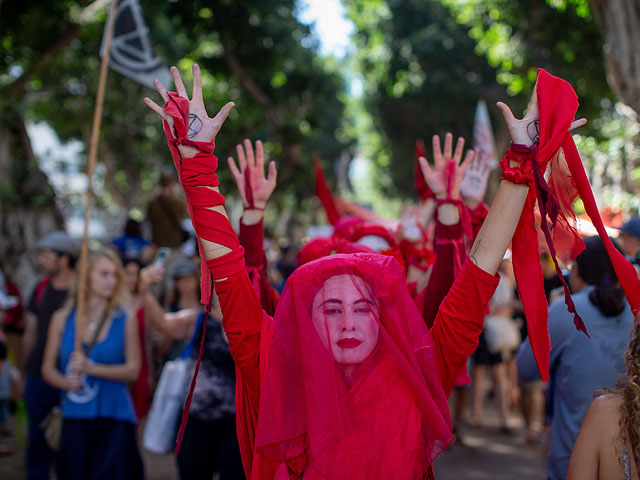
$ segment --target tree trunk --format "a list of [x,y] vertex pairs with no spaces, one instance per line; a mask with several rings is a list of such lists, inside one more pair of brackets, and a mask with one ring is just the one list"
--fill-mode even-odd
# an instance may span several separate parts
[[0,126],[0,171],[5,172],[0,183],[0,262],[19,287],[23,296],[28,295],[38,276],[37,263],[37,253],[34,249],[36,242],[45,234],[62,227],[63,223],[62,216],[56,207],[55,194],[46,176],[37,165],[26,130],[23,117],[12,115],[14,121]]
[[640,114],[640,48],[640,0],[591,0],[590,2],[594,17],[605,40],[604,53],[608,83],[620,101],[631,107],[635,112]]

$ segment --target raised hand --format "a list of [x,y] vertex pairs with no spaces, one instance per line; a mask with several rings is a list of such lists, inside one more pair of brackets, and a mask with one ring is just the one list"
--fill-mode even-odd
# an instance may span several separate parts
[[[513,143],[530,146],[539,140],[539,114],[537,92],[537,84],[536,82],[528,108],[522,119],[516,119],[511,110],[504,102],[497,102],[497,107],[501,110],[511,136]],[[572,122],[569,128],[569,131],[587,124],[585,117]]]
[[158,283],[162,281],[165,270],[163,266],[159,265],[152,264],[140,270],[139,282],[138,286],[141,293],[148,291],[150,285]]
[[264,151],[262,142],[259,139],[255,144],[255,156],[253,147],[250,140],[244,139],[244,146],[239,144],[236,148],[238,158],[239,170],[232,156],[228,156],[228,163],[237,185],[239,193],[242,199],[245,210],[254,209],[264,210],[267,201],[274,190],[276,185],[277,173],[276,166],[274,161],[269,162],[268,171],[268,176],[265,178],[264,161]]
[[460,198],[460,188],[464,172],[468,167],[474,157],[474,150],[468,150],[462,162],[461,161],[465,142],[464,138],[459,137],[457,141],[455,151],[452,153],[452,141],[453,137],[451,133],[445,134],[444,153],[441,149],[440,137],[437,134],[432,137],[434,166],[430,166],[426,158],[421,156],[419,159],[420,165],[425,181],[433,192],[436,198],[443,199],[450,198],[455,200]]
[[472,209],[476,208],[482,201],[486,191],[490,169],[490,158],[483,152],[478,152],[474,157],[467,169],[465,170],[460,187],[460,194],[467,205]]
[[[203,101],[201,74],[199,66],[194,63],[192,68],[193,80],[193,88],[192,97],[189,103],[189,120],[187,136],[189,140],[201,142],[211,142],[220,130],[230,111],[236,105],[232,102],[226,103],[214,118],[209,118],[206,112]],[[163,112],[163,109],[148,97],[144,99],[146,105],[168,123],[175,137],[173,126],[173,119],[167,114]],[[188,99],[187,92],[177,67],[173,66],[170,70],[178,95]],[[169,95],[164,85],[156,79],[154,85],[166,104],[169,100]],[[179,145],[178,147],[183,157],[193,156],[198,151],[194,148],[186,145]]]

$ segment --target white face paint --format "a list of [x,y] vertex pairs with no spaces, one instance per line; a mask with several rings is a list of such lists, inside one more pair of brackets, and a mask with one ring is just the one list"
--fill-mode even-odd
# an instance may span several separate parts
[[312,305],[312,321],[323,343],[330,349],[334,359],[339,365],[354,366],[363,362],[373,351],[378,341],[379,327],[378,323],[379,309],[367,283],[358,276],[344,274],[333,276],[326,280],[323,286],[314,297]]
[[383,238],[376,235],[366,235],[359,239],[356,243],[366,246],[378,252],[390,248],[389,243]]

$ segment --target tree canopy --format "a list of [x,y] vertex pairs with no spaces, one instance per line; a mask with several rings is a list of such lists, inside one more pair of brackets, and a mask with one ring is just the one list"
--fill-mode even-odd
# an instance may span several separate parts
[[[199,62],[205,73],[203,81],[209,110],[213,111],[231,99],[237,104],[236,110],[225,126],[216,149],[222,159],[234,152],[232,147],[246,137],[268,139],[272,155],[279,161],[283,183],[291,186],[296,197],[309,194],[311,156],[315,153],[334,159],[352,141],[339,133],[342,126],[344,84],[338,62],[319,57],[316,52],[317,43],[307,26],[301,24],[294,15],[295,2],[291,0],[240,2],[187,0],[179,2],[140,1],[157,52],[169,64],[176,63],[188,78],[191,62]],[[96,2],[88,9],[89,2],[53,1],[4,3],[1,20],[4,36],[0,64],[5,74],[0,77],[0,87],[6,93],[3,111],[11,103],[30,121],[47,121],[63,141],[73,139],[87,140],[94,106],[99,62],[98,54],[106,15],[106,2]],[[109,193],[117,205],[126,206],[132,201],[142,201],[143,190],[150,191],[158,174],[158,166],[170,162],[160,125],[142,102],[143,96],[152,96],[156,93],[111,70],[108,80],[99,159],[107,165]]]

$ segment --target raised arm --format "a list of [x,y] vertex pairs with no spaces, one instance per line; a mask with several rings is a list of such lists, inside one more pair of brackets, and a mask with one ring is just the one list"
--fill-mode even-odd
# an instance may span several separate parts
[[[516,184],[503,178],[488,215],[481,228],[471,249],[469,257],[473,265],[468,262],[440,307],[432,330],[438,351],[441,378],[446,394],[450,392],[455,378],[469,356],[477,346],[477,340],[483,326],[483,320],[487,305],[498,283],[495,274],[511,241],[522,212],[528,193],[528,184]],[[538,117],[537,95],[534,89],[529,109],[521,121],[515,118],[506,104],[498,103],[506,122],[514,144],[531,146],[536,139],[535,134]],[[509,169],[522,170],[527,169],[526,161],[521,164],[518,159],[510,158]],[[572,122],[571,129],[583,125],[587,121],[583,119]]]
[[148,320],[152,327],[167,335],[173,340],[186,340],[190,339],[194,331],[198,315],[202,309],[186,309],[173,313],[166,313],[150,289],[150,285],[161,282],[164,274],[164,268],[159,265],[149,265],[141,270],[138,286],[138,291],[141,298],[144,309],[145,320]]
[[176,67],[172,67],[171,72],[178,93],[168,93],[163,85],[157,80],[153,83],[166,104],[164,109],[145,97],[145,103],[164,120],[164,129],[185,196],[195,230],[199,240],[201,254],[206,262],[206,269],[202,279],[204,301],[207,305],[210,299],[209,278],[208,271],[215,282],[223,313],[223,324],[229,341],[231,354],[251,395],[257,401],[259,389],[259,369],[260,335],[263,317],[263,312],[248,279],[244,265],[243,251],[228,219],[224,206],[224,198],[218,188],[219,182],[216,174],[217,158],[213,155],[214,139],[235,104],[227,103],[213,119],[208,117],[203,103],[201,74],[198,65],[193,64],[193,96],[188,100],[185,86]]
[[269,162],[268,173],[266,177],[264,168],[265,158],[263,144],[259,139],[255,144],[255,154],[250,140],[245,139],[244,145],[236,145],[239,169],[232,156],[228,156],[228,163],[237,185],[239,194],[243,202],[244,211],[240,223],[239,240],[245,251],[245,261],[251,282],[263,308],[270,315],[274,315],[278,294],[269,282],[266,273],[267,264],[264,246],[263,218],[267,203],[276,186],[277,171],[274,161]]
[[[470,253],[470,259],[479,267],[488,273],[495,274],[511,241],[522,212],[528,191],[528,184],[515,184],[510,181],[503,179],[486,219],[476,238]],[[529,108],[521,120],[516,119],[508,106],[500,101],[497,105],[500,109],[507,124],[513,143],[530,147],[537,139],[537,126],[539,122],[538,104],[536,86],[532,96]],[[585,118],[572,122],[570,129],[577,128],[587,123]],[[509,166],[516,169],[525,168],[517,160],[510,159]]]
[[432,326],[440,303],[446,295],[462,267],[467,255],[461,221],[461,211],[465,213],[465,220],[469,229],[470,223],[465,205],[460,200],[460,194],[462,178],[474,158],[474,152],[469,150],[462,161],[465,139],[459,136],[454,152],[452,148],[453,135],[446,133],[443,153],[441,148],[440,139],[436,134],[433,138],[433,150],[434,166],[430,166],[424,156],[419,159],[425,181],[434,194],[437,202],[435,241],[435,261],[427,286],[419,297],[423,307],[423,316],[428,326]]

